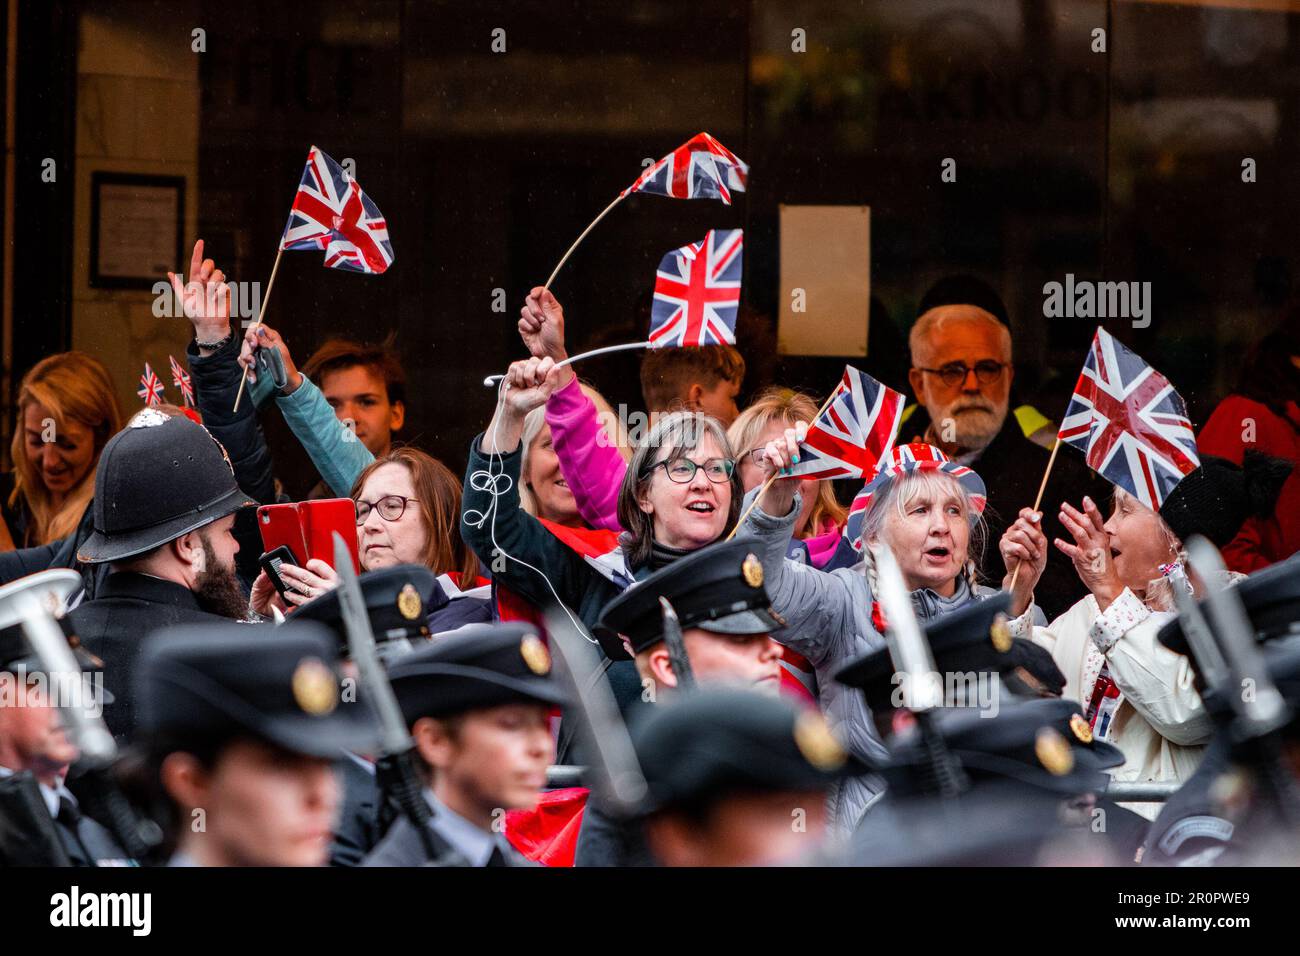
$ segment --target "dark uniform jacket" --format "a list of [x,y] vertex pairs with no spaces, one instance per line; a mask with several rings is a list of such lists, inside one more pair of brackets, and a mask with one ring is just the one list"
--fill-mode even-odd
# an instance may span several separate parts
[[602,810],[596,801],[590,799],[584,811],[575,852],[574,867],[646,867],[656,865],[646,842],[640,821],[624,821],[610,815]]
[[[426,866],[449,867],[470,867],[470,861],[434,829],[434,841],[438,854],[436,859],[430,861],[417,832],[407,817],[403,816],[397,819],[375,849],[365,859],[361,865],[365,867],[417,867]],[[534,862],[524,857],[502,840],[497,840],[499,846],[488,866],[537,866]]]
[[81,604],[71,612],[72,623],[85,648],[104,661],[104,687],[114,696],[114,702],[104,707],[104,720],[110,731],[120,740],[128,738],[134,728],[134,669],[139,650],[145,638],[155,630],[177,624],[215,622],[229,623],[229,619],[203,611],[191,591],[177,583],[134,572],[114,572],[107,577],[95,599]]
[[[980,566],[985,579],[999,586],[1006,572],[997,543],[1008,526],[1016,520],[1020,509],[1032,507],[1051,453],[1024,435],[1015,416],[1009,411],[1002,429],[978,457],[967,465],[979,474],[987,490],[985,517],[988,530]],[[1060,448],[1040,506],[1048,548],[1047,566],[1034,592],[1035,604],[1043,610],[1049,622],[1064,612],[1086,594],[1070,559],[1051,544],[1054,538],[1074,542],[1058,518],[1062,500],[1081,510],[1083,496],[1090,495],[1104,516],[1108,514],[1112,485],[1089,470],[1080,453],[1072,448]],[[900,430],[900,442],[923,441],[930,421],[925,409],[919,406]]]
[[334,866],[359,866],[364,858],[378,843],[383,834],[379,819],[380,794],[374,772],[361,765],[357,758],[348,755],[335,763],[343,790],[343,803],[339,822],[334,832],[330,853],[330,864]]

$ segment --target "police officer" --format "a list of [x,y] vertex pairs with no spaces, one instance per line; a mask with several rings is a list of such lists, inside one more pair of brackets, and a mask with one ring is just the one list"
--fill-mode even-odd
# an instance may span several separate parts
[[[676,561],[624,592],[604,609],[596,634],[610,658],[633,656],[644,687],[643,700],[653,702],[673,697],[681,682],[664,636],[664,612],[659,598],[666,598],[676,612],[692,680],[705,686],[724,683],[775,695],[780,688],[780,648],[769,635],[781,626],[772,613],[764,586],[762,564],[745,541],[735,540],[705,547]],[[575,855],[576,866],[648,865],[650,860],[638,823],[617,818],[593,798],[585,809]]]
[[170,417],[155,409],[145,409],[106,444],[98,465],[93,506],[94,530],[77,555],[81,562],[109,564],[111,571],[93,599],[80,605],[71,613],[72,623],[88,650],[105,661],[105,683],[117,701],[105,710],[105,722],[117,738],[129,737],[134,725],[134,704],[131,681],[142,639],[152,631],[168,625],[217,621],[246,617],[247,603],[233,566],[239,545],[232,533],[236,510],[254,503],[239,490],[226,451],[206,429],[184,416]]
[[366,857],[363,866],[411,866],[427,864],[466,866],[528,865],[528,861],[510,846],[504,835],[505,811],[534,807],[556,752],[549,721],[552,708],[564,702],[564,694],[551,676],[550,656],[536,629],[528,624],[474,624],[405,656],[391,665],[388,674],[429,783],[425,796],[434,814],[430,826],[438,855],[430,861],[420,836],[407,817],[397,819],[372,853]]
[[[431,634],[428,624],[428,602],[439,592],[436,578],[426,566],[406,564],[362,574],[358,580],[376,642],[376,651],[381,662],[387,664],[428,643]],[[374,765],[369,755],[346,752],[336,765],[344,786],[344,802],[330,852],[331,866],[357,866],[377,844],[393,820],[393,813],[386,807],[376,782]],[[328,626],[337,638],[345,675],[355,676],[337,589],[333,589],[300,607],[290,614],[293,621],[314,620]]]
[[640,808],[647,843],[653,860],[667,866],[751,866],[785,864],[810,858],[827,836],[826,797],[830,785],[842,775],[863,769],[833,736],[820,712],[799,709],[789,701],[730,688],[712,688],[697,691],[645,717],[634,731],[636,750],[648,791]]
[[232,866],[312,866],[326,864],[342,790],[333,767],[344,751],[369,752],[378,742],[378,725],[369,707],[339,681],[337,643],[319,624],[290,622],[279,627],[233,624],[186,625],[165,629],[147,641],[141,655],[137,685],[140,708],[138,735],[159,788],[169,806],[175,850],[171,865]]

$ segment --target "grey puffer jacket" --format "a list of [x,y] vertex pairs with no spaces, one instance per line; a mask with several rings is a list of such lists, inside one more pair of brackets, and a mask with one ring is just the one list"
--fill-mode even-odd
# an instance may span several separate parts
[[[822,710],[842,741],[855,755],[867,760],[881,760],[888,752],[877,734],[862,694],[835,681],[832,676],[848,663],[886,645],[886,640],[873,626],[871,618],[873,599],[862,564],[827,572],[785,558],[802,501],[796,493],[791,513],[777,518],[755,506],[738,534],[756,541],[756,553],[763,564],[766,589],[774,609],[787,623],[773,638],[804,656],[815,667]],[[851,832],[867,808],[883,790],[883,781],[874,776],[848,778],[832,795],[828,808],[837,831]],[[980,585],[973,596],[964,577],[959,577],[954,595],[947,598],[927,588],[912,592],[913,604],[922,623],[998,592]],[[748,507],[753,491],[744,502]]]

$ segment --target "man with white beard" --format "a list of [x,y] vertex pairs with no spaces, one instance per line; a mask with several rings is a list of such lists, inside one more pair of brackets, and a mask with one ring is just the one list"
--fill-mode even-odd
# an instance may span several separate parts
[[[987,485],[988,505],[984,513],[989,526],[986,541],[997,541],[1023,508],[1032,507],[1050,452],[1025,436],[1014,416],[1008,414],[1013,373],[1011,332],[998,315],[1006,316],[1000,300],[986,285],[972,281],[966,284],[947,284],[944,296],[927,295],[909,337],[912,365],[908,378],[920,407],[905,423],[899,441],[919,441],[936,445],[954,461],[977,469]],[[1059,453],[1043,500],[1042,511],[1047,537],[1071,540],[1057,518],[1060,502],[1081,500],[1085,493],[1098,501],[1106,500],[1110,490],[1093,475],[1079,456]],[[1055,550],[1035,591],[1035,601],[1050,616],[1063,612],[1083,594],[1069,559]],[[989,580],[997,580],[1001,573],[996,565],[987,565],[988,556],[974,556]]]

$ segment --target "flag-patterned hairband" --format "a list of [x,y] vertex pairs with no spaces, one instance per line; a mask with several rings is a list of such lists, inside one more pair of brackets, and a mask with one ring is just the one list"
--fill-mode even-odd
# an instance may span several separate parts
[[856,496],[851,506],[844,534],[857,552],[862,552],[861,530],[863,519],[874,495],[893,481],[898,475],[915,471],[937,471],[953,476],[966,491],[970,502],[970,522],[973,526],[985,510],[987,499],[985,483],[973,469],[953,462],[937,447],[920,442],[895,446],[881,462],[875,475]]

